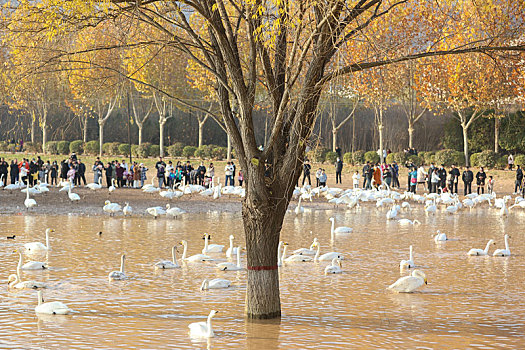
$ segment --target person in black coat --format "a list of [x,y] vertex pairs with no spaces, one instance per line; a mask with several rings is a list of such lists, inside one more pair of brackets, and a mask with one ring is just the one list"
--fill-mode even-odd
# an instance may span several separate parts
[[452,188],[451,192],[457,194],[458,192],[458,185],[460,173],[458,168],[457,168],[455,164],[453,164],[451,169],[450,172],[452,174],[453,178]]
[[307,158],[304,162],[303,167],[303,178],[302,185],[306,184],[305,183],[305,180],[308,179],[308,184],[311,185],[311,177],[310,179],[311,166],[308,159]]
[[486,173],[484,171],[483,167],[480,167],[480,169],[476,174],[475,176],[477,181],[477,194],[479,195],[481,191],[481,194],[485,193],[484,192],[486,179],[487,177]]
[[108,189],[112,184],[113,172],[112,164],[108,162],[107,167],[103,169],[106,173],[106,179]]
[[366,165],[364,165],[362,174],[363,180],[363,188],[365,188],[368,177],[368,173],[370,169],[370,162],[367,161]]
[[63,160],[60,165],[60,176],[61,180],[65,181],[67,178],[67,173],[69,169],[69,165],[67,164],[66,160]]
[[442,189],[446,188],[446,182],[447,172],[442,163],[438,171],[438,174],[440,179],[438,187],[439,187]]
[[338,183],[342,183],[342,175],[343,163],[341,159],[339,158],[338,157],[335,164],[336,176],[336,184]]
[[462,179],[464,183],[464,195],[470,194],[472,193],[471,186],[474,176],[472,171],[471,171],[469,166],[467,166],[465,171],[464,171],[462,175]]
[[84,163],[83,164],[79,158],[78,161],[78,185],[80,185],[82,180],[84,184],[84,187],[86,184],[86,179],[85,177],[86,167]]
[[432,190],[432,185],[431,178],[433,173],[435,169],[434,163],[431,163],[431,164],[428,170],[427,185],[427,186],[429,193],[432,193],[431,188]]
[[10,165],[10,170],[11,184],[15,184],[17,180],[18,182],[19,180],[19,169],[16,158],[14,161],[13,159]]
[[519,193],[522,188],[522,182],[524,175],[520,165],[517,165],[516,172],[516,177],[514,194]]
[[8,181],[7,179],[8,177],[8,169],[9,165],[8,164],[5,160],[4,158],[0,158],[0,181],[1,181],[6,185]]

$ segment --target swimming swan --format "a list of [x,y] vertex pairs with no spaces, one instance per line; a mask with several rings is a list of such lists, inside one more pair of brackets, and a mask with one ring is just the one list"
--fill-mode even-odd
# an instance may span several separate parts
[[232,235],[230,235],[229,238],[230,245],[226,252],[226,257],[231,259],[232,255],[238,254],[238,248],[236,248],[233,246],[234,236]]
[[61,302],[56,301],[50,302],[44,302],[43,298],[42,291],[37,291],[38,300],[38,304],[35,308],[35,313],[39,314],[60,315],[65,315],[70,313],[73,311],[69,307]]
[[109,273],[108,278],[110,280],[122,280],[127,278],[127,276],[125,274],[124,265],[126,256],[123,254],[121,257],[121,262],[120,271],[113,271]]
[[33,242],[24,244],[24,249],[25,247],[26,254],[41,254],[46,253],[50,250],[49,239],[49,233],[53,233],[56,232],[52,229],[48,228],[45,232],[46,238],[46,245],[43,244],[39,242]]
[[18,269],[27,270],[39,270],[46,269],[45,263],[41,262],[34,261],[30,261],[22,265],[23,261],[23,259],[22,252],[18,250],[14,251],[19,253],[19,258]]
[[446,241],[448,240],[446,235],[445,233],[441,233],[440,230],[437,230],[437,232],[434,238],[435,243],[440,243],[438,242]]
[[338,226],[340,227],[335,228],[335,218],[332,217],[328,219],[331,221],[331,233],[333,238],[334,234],[348,234],[352,232],[353,230],[352,228],[343,226]]
[[155,269],[170,269],[179,268],[181,267],[178,263],[176,259],[176,253],[177,247],[173,245],[172,250],[172,261],[168,260],[158,261],[160,262],[155,263]]
[[332,259],[331,265],[326,266],[325,270],[324,271],[325,274],[338,274],[342,273],[342,264],[340,259],[336,258]]
[[303,255],[315,255],[316,251],[315,247],[318,240],[317,238],[314,238],[313,242],[310,247],[311,248],[300,248],[292,252],[292,254]]
[[410,276],[401,277],[394,283],[386,288],[399,293],[410,293],[414,291],[420,287],[424,284],[428,284],[427,283],[426,275],[422,271],[418,270],[413,270]]
[[508,256],[512,255],[511,254],[508,242],[508,238],[509,238],[508,234],[505,234],[504,238],[505,244],[505,249],[496,249],[493,254],[494,257],[499,256],[503,257]]
[[415,267],[415,265],[413,259],[413,247],[411,244],[409,250],[410,248],[409,260],[401,260],[400,265],[400,267],[401,269],[406,268],[411,268]]
[[205,278],[203,282],[202,283],[200,290],[203,291],[203,290],[216,289],[222,289],[230,287],[231,283],[229,280],[218,278],[210,280],[206,279]]
[[209,244],[209,240],[211,237],[210,235],[205,233],[203,238],[205,241],[205,245],[202,251],[203,254],[212,253],[219,253],[223,251],[224,247],[224,245],[213,244]]
[[488,251],[491,244],[495,244],[495,243],[492,239],[490,240],[489,240],[484,250],[480,249],[476,249],[474,248],[469,250],[467,254],[471,256],[484,256],[488,255]]
[[186,257],[187,251],[187,241],[183,240],[180,243],[181,246],[182,244],[184,248],[182,256],[182,260],[187,261],[193,262],[204,261],[212,261],[214,260],[210,257],[206,255],[202,254],[198,254],[188,257]]
[[215,310],[211,310],[206,322],[199,322],[191,323],[188,327],[190,330],[190,337],[195,338],[209,338],[214,337],[214,331],[213,333],[211,319],[219,312]]
[[331,252],[320,255],[320,244],[316,243],[317,252],[314,258],[314,262],[323,261],[331,261],[335,258],[342,260],[344,260],[344,256],[341,253],[337,252]]
[[[232,263],[230,262],[226,262],[220,263],[216,265],[220,270],[225,271],[237,271],[242,270],[244,269],[241,264],[241,254],[237,254],[237,264]],[[242,249],[241,247],[236,247],[237,251],[240,253]]]

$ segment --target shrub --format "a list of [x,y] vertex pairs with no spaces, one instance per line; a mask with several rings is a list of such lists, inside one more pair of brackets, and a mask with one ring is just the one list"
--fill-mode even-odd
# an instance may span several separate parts
[[217,160],[221,160],[226,158],[227,156],[227,148],[225,147],[216,146],[218,147],[214,147],[212,151],[212,158]]
[[380,161],[380,157],[377,153],[376,151],[369,151],[364,154],[364,159],[366,162],[377,163]]
[[325,161],[325,157],[327,152],[329,152],[329,149],[324,148],[320,147],[316,147],[307,153],[308,158],[312,161],[319,162],[321,163]]
[[404,152],[397,152],[395,153],[391,153],[387,155],[386,162],[389,163],[393,163],[394,161],[399,164],[404,164],[405,162],[408,158],[406,153]]
[[424,156],[423,158],[425,163],[428,164],[429,164],[435,161],[435,152],[434,152],[428,151],[430,152],[424,152]]
[[34,142],[28,142],[24,143],[24,148],[26,152],[31,153],[38,153],[42,151],[42,146],[40,143]]
[[[523,167],[525,164],[525,155],[519,154],[514,156],[514,163],[515,165],[519,165]],[[506,164],[508,164],[507,161]]]
[[353,152],[352,156],[353,160],[353,164],[361,164],[365,163],[365,152],[361,150],[359,150],[354,152]]
[[83,141],[81,140],[74,140],[76,141],[72,141],[69,145],[69,150],[72,154],[73,152],[76,153],[78,155],[83,153]]
[[69,146],[71,144],[67,141],[59,141],[57,144],[57,149],[58,153],[62,155],[66,155],[69,154]]
[[59,154],[58,151],[58,142],[56,141],[47,141],[45,145],[45,150],[47,154],[52,154],[54,155]]
[[470,165],[473,166],[479,166],[479,157],[481,153],[472,153],[470,157]]
[[139,146],[137,145],[131,145],[131,154],[136,157],[137,157],[137,150]]
[[408,161],[413,163],[414,165],[418,166],[423,164],[423,160],[417,155],[409,155],[407,158]]
[[214,146],[208,145],[202,145],[195,150],[194,155],[194,156],[199,158],[202,159],[211,158],[212,148]]
[[455,150],[450,149],[446,149],[444,150],[438,151],[435,155],[435,163],[438,165],[444,164],[445,166],[449,166],[453,164],[463,165],[465,164],[464,157],[463,153]]
[[337,153],[336,152],[328,151],[330,152],[326,152],[324,160],[330,164],[334,164],[336,161],[338,157]]
[[188,158],[193,157],[195,154],[197,148],[193,146],[185,146],[182,153],[183,157]]
[[116,142],[111,142],[109,143],[104,143],[103,146],[103,151],[105,154],[112,155],[118,155],[119,153],[119,147],[120,143]]
[[353,161],[353,156],[351,152],[348,152],[343,155],[343,162],[346,164],[354,164]]
[[123,143],[118,146],[119,155],[120,154],[125,156],[129,156],[130,155],[130,151],[131,149],[130,145],[126,143]]
[[84,145],[84,149],[87,154],[92,155],[97,155],[99,152],[99,141],[93,140],[94,141],[89,141]]
[[489,168],[493,168],[496,164],[498,159],[498,156],[494,151],[490,150],[486,150],[479,153],[478,154],[478,166]]
[[9,151],[9,144],[5,141],[0,141],[0,151],[5,152]]
[[16,144],[9,144],[8,147],[9,151],[14,152],[15,152],[16,146]]
[[499,157],[495,166],[496,168],[501,169],[505,169],[508,165],[508,163],[507,156],[502,156],[500,157]]
[[[149,156],[156,157],[161,156],[160,153],[160,145],[151,145],[149,148]],[[163,154],[162,156],[164,156]]]
[[168,154],[172,157],[178,157],[182,156],[182,154],[184,147],[183,143],[179,142],[176,142],[176,143],[168,147]]
[[150,153],[150,145],[147,143],[142,143],[144,144],[138,145],[136,146],[134,156],[141,158],[145,158],[149,157]]

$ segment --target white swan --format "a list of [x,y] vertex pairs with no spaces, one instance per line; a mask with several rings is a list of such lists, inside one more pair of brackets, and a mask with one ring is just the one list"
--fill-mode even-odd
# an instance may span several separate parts
[[332,217],[328,219],[331,221],[331,233],[333,238],[334,234],[348,234],[352,232],[353,230],[352,228],[343,226],[338,226],[340,227],[335,228],[335,218]]
[[421,224],[421,222],[420,221],[416,219],[412,221],[412,220],[404,218],[397,220],[398,224],[403,225],[412,225]]
[[110,216],[112,216],[116,213],[122,210],[120,205],[117,203],[113,203],[108,200],[106,200],[104,205],[103,210],[104,211],[110,214]]
[[26,205],[27,210],[37,205],[36,200],[29,197],[29,191],[26,191],[26,198],[24,202],[25,207]]
[[129,216],[127,215],[131,216],[133,212],[133,208],[130,206],[128,202],[125,202],[125,207],[124,205],[123,212],[124,216]]
[[8,278],[8,287],[10,288],[21,289],[29,289],[46,288],[47,286],[46,284],[42,282],[28,281],[22,281],[21,276],[21,268],[22,262],[20,259],[17,266],[16,274],[11,274]]
[[496,249],[493,254],[494,257],[499,256],[503,257],[508,256],[512,255],[511,254],[508,242],[508,238],[509,238],[508,234],[505,234],[504,239],[505,245],[505,249]]
[[125,259],[126,258],[124,254],[121,257],[121,262],[120,271],[113,271],[108,274],[108,279],[111,280],[122,280],[127,278],[126,274],[125,276],[125,271],[124,267]]
[[488,252],[491,244],[495,244],[494,240],[490,239],[487,244],[484,250],[480,249],[476,249],[474,248],[469,250],[467,254],[471,256],[484,256],[488,255]]
[[210,257],[206,255],[202,254],[198,254],[188,257],[186,257],[187,253],[187,241],[183,240],[180,243],[184,248],[182,256],[182,260],[187,261],[193,262],[204,261],[212,261],[214,260]]
[[68,307],[64,303],[56,301],[50,302],[44,302],[43,298],[42,291],[37,291],[38,300],[38,304],[35,308],[35,313],[39,314],[60,315],[64,315],[68,314],[73,311]]
[[317,251],[314,258],[314,262],[323,261],[331,261],[335,258],[342,260],[344,260],[344,256],[341,253],[337,252],[331,252],[320,255],[320,245],[317,241],[316,245]]
[[508,216],[509,214],[509,210],[506,205],[506,201],[503,201],[502,206],[500,210],[500,216],[505,217],[503,216]]
[[340,259],[336,258],[332,259],[331,265],[326,266],[325,270],[324,271],[325,274],[337,274],[342,273],[342,264]]
[[110,194],[116,190],[115,183],[115,179],[112,179],[111,182],[111,186],[109,186],[108,190]]
[[409,250],[410,248],[409,260],[401,260],[400,264],[400,268],[411,268],[415,267],[415,265],[413,259],[413,247],[411,244]]
[[19,261],[17,269],[28,270],[42,270],[47,268],[45,264],[46,263],[34,261],[30,261],[24,264],[23,263],[23,259],[22,252],[19,250],[14,251],[19,254]]
[[90,183],[86,185],[89,189],[94,190],[98,190],[102,188],[102,177],[99,177],[99,179],[98,183]]
[[313,242],[310,247],[311,248],[299,248],[292,252],[292,254],[297,255],[315,255],[316,251],[315,247],[318,240],[317,238],[314,238]]
[[203,254],[212,253],[219,253],[223,251],[224,247],[224,245],[213,244],[209,244],[209,240],[211,237],[209,234],[205,233],[204,235],[205,245],[202,251]]
[[284,262],[308,262],[313,261],[312,257],[304,255],[295,254],[285,258],[286,250],[287,252],[288,243],[285,242],[284,244],[284,248],[282,260]]
[[177,207],[173,207],[173,209],[170,204],[166,204],[166,214],[167,216],[176,217],[182,214],[186,213],[187,212]]
[[395,205],[387,212],[386,216],[387,220],[392,220],[396,218],[398,213],[397,207]]
[[158,216],[166,214],[166,212],[164,208],[159,206],[155,207],[151,207],[146,209],[146,213],[150,214],[151,215],[156,219]]
[[68,190],[68,196],[71,201],[80,201],[80,199],[81,199],[79,195],[75,193],[72,193],[71,190],[72,186],[70,186]]
[[163,260],[156,263],[155,264],[155,269],[170,269],[179,268],[181,267],[178,263],[176,259],[176,253],[177,247],[173,245],[172,250],[172,261],[168,260]]
[[55,232],[54,229],[47,228],[45,232],[46,238],[46,245],[43,244],[39,242],[33,242],[24,244],[25,252],[30,255],[47,253],[50,249],[49,238],[49,234]]
[[234,255],[239,253],[239,252],[238,248],[236,248],[233,246],[234,236],[232,235],[230,235],[229,238],[230,245],[226,252],[226,257],[231,258],[233,254]]
[[205,279],[203,281],[200,289],[201,291],[205,290],[214,289],[222,289],[230,287],[231,283],[229,280],[218,278],[216,278],[211,280]]
[[15,184],[10,184],[5,186],[4,189],[5,190],[11,191],[15,190],[20,189],[20,185],[19,181],[16,181]]
[[214,331],[213,333],[211,319],[219,312],[215,310],[211,310],[206,322],[199,322],[191,323],[188,327],[190,330],[190,337],[197,338],[209,338],[214,337]]
[[[284,242],[282,241],[280,241],[278,246],[277,257],[277,266],[280,267],[282,266],[281,251],[281,247],[282,247]],[[284,258],[284,255],[283,256]]]
[[438,242],[446,241],[448,240],[446,235],[445,233],[441,233],[440,230],[437,230],[437,232],[434,238],[435,243],[440,243]]
[[295,209],[294,210],[296,215],[298,215],[304,213],[304,209],[301,205],[301,202],[302,198],[300,197],[297,205]]
[[[242,254],[237,254],[237,263],[235,264],[230,262],[226,262],[220,263],[216,265],[220,270],[225,271],[237,271],[242,270],[244,269],[241,264],[241,255]],[[237,251],[240,253],[241,251],[241,247],[237,247]]]
[[420,287],[424,284],[427,284],[427,280],[426,276],[422,271],[418,270],[413,270],[410,276],[401,277],[394,283],[386,288],[399,293],[410,293],[414,291]]

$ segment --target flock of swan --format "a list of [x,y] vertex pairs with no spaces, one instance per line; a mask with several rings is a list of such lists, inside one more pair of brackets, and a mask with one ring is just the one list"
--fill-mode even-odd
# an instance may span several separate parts
[[[328,202],[336,206],[344,205],[350,208],[360,207],[360,203],[374,202],[377,208],[387,208],[386,221],[396,220],[399,225],[417,225],[421,223],[415,218],[399,218],[401,213],[411,214],[412,206],[419,204],[424,206],[425,215],[435,215],[440,212],[449,215],[455,215],[462,211],[469,210],[479,205],[487,204],[497,209],[502,217],[508,216],[513,208],[525,209],[525,200],[520,197],[514,198],[514,204],[507,208],[507,203],[513,199],[509,196],[498,198],[496,194],[468,195],[461,202],[457,196],[446,193],[417,195],[410,192],[400,193],[389,188],[373,190],[330,188],[296,187],[293,195],[298,201],[297,206],[291,211],[296,215],[305,215],[314,210],[303,206],[301,202],[324,197]],[[342,252],[321,252],[322,246],[319,239],[315,238],[309,247],[296,249],[288,256],[289,243],[283,241],[279,242],[277,257],[278,267],[290,263],[309,263],[329,262],[323,269],[326,275],[343,273],[342,262],[345,258]],[[201,253],[188,256],[188,241],[182,240],[179,244],[183,249],[181,263],[215,262],[218,254],[225,254],[227,259],[236,259],[236,261],[216,262],[216,268],[221,271],[239,271],[244,270],[241,257],[244,249],[240,246],[234,247],[234,235],[229,235],[229,246],[224,253],[224,245],[208,243],[211,237],[207,234],[203,234],[204,246]],[[30,280],[24,281],[21,276],[21,270],[38,270],[47,268],[46,263],[33,259],[50,253],[49,236],[54,230],[46,229],[46,245],[39,242],[26,243],[24,247],[16,250],[19,255],[17,273],[9,276],[8,281],[9,288],[20,289],[37,289],[46,288],[45,283]],[[154,186],[153,182],[143,187],[143,193],[158,193],[162,198],[172,199],[197,193],[203,196],[216,199],[223,195],[233,195],[244,197],[244,188],[218,185],[207,189],[202,186],[182,184],[173,189],[162,191]],[[401,271],[408,270],[412,272],[408,275],[401,277],[386,288],[392,291],[402,293],[412,293],[427,283],[427,277],[414,263],[413,248],[412,244],[409,248],[409,258],[399,263]],[[38,289],[35,312],[45,314],[67,314],[73,311],[66,305],[58,301],[44,302],[42,292]],[[24,204],[28,210],[37,205],[35,199],[29,197],[49,191],[46,184],[39,183],[34,186],[25,188],[19,184],[5,186],[6,191],[21,189],[27,194]],[[211,310],[206,322],[196,322],[188,326],[192,337],[208,338],[214,336],[211,320],[219,311]],[[175,217],[185,213],[182,209],[168,205],[146,208],[146,213],[156,218],[163,215]],[[178,246],[172,246],[171,251],[172,255],[170,260],[162,260],[153,264],[154,269],[178,269],[184,267],[177,259]],[[120,204],[107,200],[102,210],[112,216],[120,212],[125,216],[133,215],[133,208],[126,202],[123,208]],[[203,280],[200,290],[231,288],[231,281],[221,278]],[[338,237],[352,234],[353,228],[344,226],[336,227],[334,218],[330,218],[331,224],[330,233],[332,242]],[[125,268],[126,255],[122,254],[120,268],[108,274],[108,281],[127,280]],[[61,183],[61,191],[65,191],[72,202],[82,201],[80,196],[72,191],[74,187],[71,182]],[[488,256],[490,247],[496,243],[491,239],[484,249],[473,248],[468,251],[468,256]],[[506,233],[504,237],[505,248],[494,250],[492,257],[506,257],[511,255],[508,241],[509,237]],[[446,234],[438,230],[433,237],[436,244],[449,240]],[[101,182],[87,185],[91,190],[103,190]],[[108,189],[109,193],[114,191],[115,187]],[[26,257],[31,259],[24,263]]]

